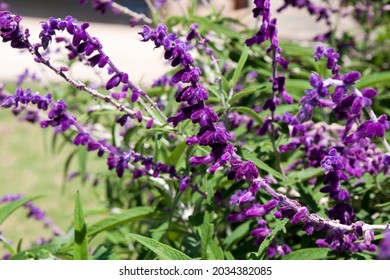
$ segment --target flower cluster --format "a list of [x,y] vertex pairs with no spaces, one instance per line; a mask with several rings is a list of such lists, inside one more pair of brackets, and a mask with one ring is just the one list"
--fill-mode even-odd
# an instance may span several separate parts
[[[286,77],[277,74],[277,66],[280,65],[282,69],[287,70],[289,62],[282,56],[282,49],[279,45],[279,41],[277,37],[278,30],[277,27],[277,18],[271,18],[271,11],[270,13],[271,4],[269,0],[260,0],[262,1],[254,0],[255,7],[253,13],[254,18],[261,17],[262,23],[257,33],[252,37],[246,40],[245,42],[247,46],[251,46],[255,44],[261,44],[269,39],[270,45],[266,51],[272,53],[272,76],[269,80],[272,84],[272,97],[266,100],[263,106],[263,110],[271,110],[271,117],[267,124],[263,129],[264,133],[269,130],[275,134],[277,134],[272,124],[275,120],[274,111],[275,113],[276,107],[281,103],[280,98],[276,97],[277,92],[281,98],[288,104],[293,103],[293,99],[286,90],[285,85]],[[272,136],[276,138],[276,135]]]
[[[90,35],[87,30],[90,24],[86,22],[79,24],[76,19],[68,15],[64,20],[54,18],[50,18],[48,22],[42,22],[42,30],[40,33],[41,44],[44,49],[46,49],[52,40],[52,37],[56,35],[56,31],[67,31],[72,36],[71,43],[66,48],[71,51],[68,56],[71,58],[83,56],[88,62],[91,67],[96,67],[103,68],[109,65],[108,72],[111,76],[112,75],[105,85],[106,90],[111,90],[122,84],[121,92],[111,92],[111,95],[116,99],[126,98],[129,89],[133,92],[130,99],[133,103],[137,101],[140,95],[145,95],[145,92],[140,89],[129,80],[128,74],[121,71],[117,68],[103,50],[103,46],[97,38]],[[65,39],[58,38],[59,42]]]
[[67,105],[62,99],[57,102],[53,102],[51,93],[45,96],[41,96],[38,94],[32,92],[31,89],[23,90],[22,88],[18,88],[14,95],[7,96],[2,102],[1,105],[3,108],[18,107],[19,103],[24,105],[28,105],[30,103],[36,105],[39,110],[47,111],[50,105],[51,109],[48,113],[48,120],[41,121],[41,127],[45,128],[49,126],[58,128],[62,131],[66,131],[72,125],[76,124],[76,119],[68,114],[66,110]]
[[200,125],[200,129],[196,136],[187,138],[186,142],[188,146],[196,144],[212,147],[209,155],[201,156],[195,156],[190,158],[190,164],[194,166],[205,164],[212,164],[208,171],[213,174],[218,168],[228,164],[233,163],[229,171],[229,178],[240,180],[245,176],[248,179],[253,179],[258,177],[258,171],[251,162],[243,162],[235,155],[235,149],[232,144],[228,143],[231,137],[222,125],[217,123],[219,119],[217,114],[210,106],[206,105],[204,101],[208,99],[208,91],[204,86],[198,83],[200,79],[201,69],[192,65],[194,61],[191,55],[187,50],[186,44],[173,33],[168,33],[166,25],[159,25],[155,30],[145,25],[140,35],[143,37],[142,41],[153,41],[156,48],[163,46],[165,52],[164,57],[171,62],[172,67],[176,67],[180,65],[182,68],[175,73],[172,78],[172,83],[176,83],[190,84],[178,90],[176,94],[176,101],[184,104],[175,116],[168,118],[168,122],[172,123],[175,127],[181,122],[188,119]]
[[[302,106],[298,114],[298,121],[303,122],[307,121],[312,118],[314,107],[328,107],[332,109],[336,117],[340,120],[346,120],[346,127],[343,138],[345,145],[349,145],[366,138],[383,138],[386,130],[390,129],[386,114],[379,117],[380,118],[373,117],[373,113],[370,107],[372,103],[371,99],[377,95],[376,90],[371,88],[365,88],[360,91],[356,89],[353,85],[360,79],[361,75],[358,71],[353,71],[341,76],[339,73],[340,68],[336,61],[340,56],[331,49],[324,50],[323,47],[318,47],[314,58],[318,60],[322,57],[327,57],[327,68],[332,70],[333,78],[324,80],[315,72],[310,77],[310,83],[313,88],[305,91],[306,95],[301,99],[300,103]],[[364,108],[372,118],[360,124],[355,133],[348,135],[354,123],[359,123],[362,117]],[[330,92],[328,87],[335,86],[333,93]]]
[[5,10],[0,10],[0,36],[4,42],[11,42],[11,47],[21,49],[29,47],[28,41],[29,33],[27,29],[23,32],[20,26],[20,22],[22,19],[22,17],[18,15],[15,15]]
[[[388,174],[390,170],[390,147],[384,137],[390,126],[386,115],[376,117],[370,106],[377,92],[371,88],[357,90],[355,86],[361,76],[360,72],[352,71],[342,75],[338,60],[341,56],[332,48],[317,47],[314,60],[326,59],[326,66],[332,73],[332,78],[324,79],[317,73],[311,73],[309,80],[311,88],[305,91],[306,95],[300,101],[301,109],[296,116],[287,112],[280,116],[275,112],[282,99],[289,105],[295,100],[286,92],[286,78],[277,73],[278,66],[287,71],[288,61],[283,58],[277,35],[277,19],[271,17],[269,0],[255,0],[254,17],[261,17],[261,26],[256,35],[246,41],[247,46],[270,42],[267,52],[272,55],[272,96],[247,115],[241,116],[221,100],[223,116],[208,103],[209,95],[208,88],[202,84],[202,68],[195,66],[195,60],[190,52],[194,47],[189,42],[196,37],[198,48],[203,49],[214,65],[218,76],[219,88],[223,91],[224,73],[219,70],[217,57],[200,34],[197,23],[192,24],[184,42],[177,34],[168,32],[167,26],[161,24],[154,28],[144,25],[140,34],[143,42],[152,41],[155,47],[164,49],[164,58],[176,69],[170,77],[164,76],[153,85],[170,86],[176,90],[175,99],[180,105],[176,114],[167,118],[160,110],[166,105],[165,96],[157,97],[155,102],[143,91],[130,81],[128,74],[119,70],[104,51],[100,41],[88,33],[89,23],[79,23],[71,16],[61,19],[50,18],[47,22],[41,22],[40,44],[30,44],[28,30],[23,32],[19,25],[21,17],[0,10],[0,36],[14,48],[27,48],[37,61],[48,67],[74,87],[112,105],[123,113],[114,118],[124,129],[119,134],[123,139],[130,134],[136,119],[140,122],[147,120],[146,129],[166,133],[172,140],[182,135],[171,134],[191,122],[197,125],[198,131],[190,135],[185,135],[185,145],[190,146],[199,145],[208,148],[207,155],[192,154],[189,160],[191,166],[207,165],[210,174],[226,168],[226,178],[237,183],[232,187],[238,187],[246,183],[249,187],[234,192],[223,188],[216,189],[215,199],[217,203],[226,190],[230,196],[229,205],[232,211],[227,217],[228,222],[237,223],[252,219],[256,220],[256,227],[249,232],[258,246],[271,234],[272,219],[288,219],[295,230],[299,227],[311,237],[315,231],[325,232],[324,236],[315,243],[320,247],[327,247],[337,251],[359,252],[376,250],[373,230],[382,230],[389,225],[369,225],[357,220],[358,215],[349,201],[354,193],[350,186],[362,182],[350,180],[351,176],[365,179],[364,175]],[[0,107],[11,108],[16,115],[26,110],[23,118],[32,122],[40,121],[41,127],[53,127],[58,132],[65,132],[75,146],[85,146],[87,151],[96,151],[99,156],[107,155],[107,166],[121,178],[131,172],[132,181],[147,175],[154,181],[171,181],[182,193],[189,187],[201,194],[202,198],[209,197],[191,184],[192,176],[180,175],[175,166],[154,159],[164,158],[169,163],[168,155],[157,157],[138,153],[138,144],[127,142],[125,148],[119,148],[119,143],[109,144],[108,137],[97,137],[96,127],[81,124],[68,110],[68,105],[62,100],[54,101],[51,94],[42,96],[27,89],[18,88],[13,96],[6,94],[0,86]],[[107,68],[110,77],[104,84],[110,95],[104,95],[80,82],[76,82],[67,76],[68,67],[55,68],[45,56],[54,37],[57,42],[66,42],[69,59],[77,58],[88,63],[91,67]],[[328,194],[334,201],[329,201],[328,218],[310,213],[311,204],[307,204],[288,198],[285,194],[295,191],[289,184],[295,180],[295,173],[291,180],[288,173],[299,167],[323,167],[317,170],[324,178],[321,192]],[[228,130],[230,126],[234,128],[243,124],[252,133],[263,136],[269,134],[275,159],[272,167],[259,163],[271,174],[262,179],[255,162],[242,160],[233,142],[237,136]],[[266,250],[268,258],[290,254],[291,250],[281,236],[276,236]],[[310,13],[329,20],[328,10],[317,7],[310,1],[286,1],[281,11],[288,6],[307,7]],[[345,126],[312,120],[316,107],[325,108],[333,114],[331,120],[345,121]],[[92,6],[103,14],[108,9],[116,10],[117,4],[110,0],[92,0]],[[29,216],[46,221],[45,213],[28,202]],[[127,97],[131,90],[129,101],[138,103],[145,110],[129,109],[125,103],[116,101]],[[282,171],[282,154],[293,152],[293,163]],[[225,84],[230,87],[229,100],[237,90],[245,90],[246,80],[232,85]],[[380,246],[380,258],[388,258],[388,234]],[[384,154],[373,142],[374,137],[380,139],[388,154]],[[309,186],[321,184],[314,176],[307,181],[301,181]],[[264,110],[272,112],[264,118],[253,115]],[[275,178],[287,181],[274,188],[270,184],[276,182]],[[291,137],[290,143],[278,147],[278,143],[286,144],[283,134]],[[61,32],[71,34],[71,39],[56,36]],[[296,149],[304,149],[304,156],[297,158]],[[154,149],[140,141],[141,150]],[[154,1],[157,9],[166,1]],[[28,76],[27,72],[20,76],[20,83]],[[252,80],[254,72],[248,72],[247,80]],[[29,110],[34,104],[41,112]],[[11,196],[2,200],[9,201],[19,198]],[[154,112],[161,113],[161,118],[155,118]],[[42,47],[46,51],[44,55],[39,52]],[[262,123],[255,128],[254,121]],[[364,121],[365,112],[370,117]],[[151,117],[143,116],[146,111]],[[120,85],[122,90],[115,91]],[[219,203],[225,207],[228,203]],[[144,104],[144,99],[151,104]]]

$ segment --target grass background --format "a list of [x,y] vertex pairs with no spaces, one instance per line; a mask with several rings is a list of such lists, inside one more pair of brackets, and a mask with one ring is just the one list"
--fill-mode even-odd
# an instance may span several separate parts
[[[10,193],[15,194],[19,193],[29,196],[44,195],[44,197],[34,201],[34,204],[44,210],[53,221],[64,233],[71,229],[73,221],[74,198],[77,190],[79,190],[87,217],[87,222],[95,220],[97,210],[105,208],[103,202],[103,191],[102,186],[92,187],[92,183],[83,184],[79,178],[75,178],[63,187],[63,169],[67,155],[71,152],[70,147],[66,147],[60,154],[53,154],[48,147],[52,130],[43,130],[39,125],[19,121],[9,110],[0,109],[0,197]],[[11,240],[15,246],[18,241],[23,238],[22,249],[27,249],[38,237],[51,237],[51,231],[43,226],[43,223],[26,217],[28,213],[27,209],[21,208],[14,213],[0,226],[0,230],[5,238]],[[97,161],[89,161],[89,167],[104,170],[106,164],[104,158]],[[77,159],[71,166],[70,171],[78,171]],[[0,245],[0,254],[5,253],[5,249]]]

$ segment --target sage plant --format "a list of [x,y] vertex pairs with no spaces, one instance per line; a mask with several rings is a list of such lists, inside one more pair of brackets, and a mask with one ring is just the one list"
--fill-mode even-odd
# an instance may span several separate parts
[[[43,95],[29,88],[20,87],[28,72],[20,76],[17,90],[2,90],[0,105],[33,122],[39,122],[42,128],[53,127],[56,136],[60,134],[72,145],[97,152],[98,157],[106,156],[108,172],[104,175],[108,205],[119,205],[127,211],[134,207],[155,206],[154,214],[147,220],[124,227],[117,231],[118,244],[124,245],[128,242],[122,234],[127,230],[138,230],[145,235],[167,229],[160,238],[194,257],[211,258],[264,258],[283,258],[303,248],[298,240],[303,235],[308,235],[308,246],[323,248],[341,255],[387,258],[389,215],[375,211],[375,207],[387,207],[379,197],[379,206],[371,207],[367,202],[360,204],[359,195],[367,182],[376,182],[376,195],[389,187],[390,147],[386,138],[389,123],[385,112],[375,113],[374,107],[379,91],[372,86],[358,87],[365,74],[355,70],[345,70],[336,48],[321,45],[312,50],[315,69],[306,69],[304,94],[290,92],[289,81],[294,79],[293,67],[300,61],[299,56],[289,55],[289,49],[278,36],[277,18],[271,14],[271,1],[255,0],[253,14],[260,24],[258,31],[245,30],[245,39],[232,23],[230,34],[221,24],[219,33],[227,41],[222,43],[216,38],[212,20],[197,17],[190,13],[180,23],[188,29],[177,31],[169,20],[152,26],[153,21],[112,1],[92,1],[93,8],[102,13],[108,10],[128,15],[133,23],[145,22],[138,34],[143,46],[163,50],[163,59],[173,68],[168,75],[157,79],[150,90],[131,80],[131,73],[120,69],[110,57],[97,37],[89,32],[89,22],[79,23],[74,17],[54,18],[42,22],[38,41],[34,44],[27,29],[21,28],[22,17],[8,11],[6,7],[0,13],[0,37],[13,48],[29,52],[35,61],[61,78],[76,94],[72,96],[50,93]],[[95,86],[73,79],[69,73],[72,63],[58,65],[49,59],[50,50],[56,43],[66,51],[68,61],[80,61],[92,69],[103,69],[110,76]],[[311,1],[285,1],[279,12],[289,6],[304,7],[330,25],[328,9],[315,6]],[[85,94],[96,102],[85,106],[79,103],[80,94]],[[95,114],[103,111],[113,112],[108,121]],[[153,9],[162,10],[166,1],[156,1]],[[221,50],[230,45],[236,49],[227,55]],[[358,206],[372,212],[370,218],[363,215]],[[217,21],[230,22],[212,10]],[[199,240],[201,249],[192,246],[190,239]],[[385,236],[379,245],[375,237],[385,231]],[[127,251],[125,258],[137,256],[139,252]],[[240,244],[254,248],[249,251],[240,251]],[[244,238],[237,232],[247,225]],[[182,236],[174,241],[169,234]],[[76,117],[85,111],[88,117]],[[291,231],[281,232],[287,226]],[[229,69],[229,63],[237,66]],[[217,79],[208,79],[211,74]]]

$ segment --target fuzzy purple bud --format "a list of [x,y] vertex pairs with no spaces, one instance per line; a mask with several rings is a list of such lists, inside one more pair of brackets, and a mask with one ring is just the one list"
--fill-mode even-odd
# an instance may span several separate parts
[[342,77],[342,82],[343,80],[344,84],[349,85],[356,83],[360,78],[361,76],[360,72],[357,71],[353,71],[346,74]]

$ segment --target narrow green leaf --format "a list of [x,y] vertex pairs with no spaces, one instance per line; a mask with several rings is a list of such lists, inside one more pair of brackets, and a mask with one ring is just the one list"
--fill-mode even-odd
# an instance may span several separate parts
[[224,252],[225,256],[225,259],[228,260],[235,260],[235,258],[231,252],[230,251],[226,251]]
[[208,259],[211,260],[223,260],[225,259],[225,255],[223,251],[223,250],[219,244],[218,239],[214,237],[210,241],[207,250]]
[[252,161],[257,167],[273,175],[277,178],[281,180],[285,180],[286,179],[282,174],[265,163],[259,159],[254,155],[248,151],[244,150],[242,152],[244,159]]
[[360,89],[368,87],[374,87],[378,85],[379,84],[385,83],[389,83],[390,81],[390,72],[383,72],[379,73],[374,73],[370,75],[361,77],[360,81],[355,85]]
[[287,91],[296,90],[302,92],[302,96],[303,95],[303,91],[310,88],[310,85],[308,80],[292,79],[287,82],[286,83],[286,89]]
[[12,202],[8,203],[0,208],[0,225],[5,221],[7,217],[11,215],[14,211],[26,204],[26,203],[42,197],[43,196],[36,196],[34,197],[28,197],[22,198]]
[[75,156],[77,152],[77,148],[76,150],[72,151],[68,156],[65,162],[63,172],[63,181],[62,188],[64,189],[68,180],[69,173],[70,167],[72,161],[74,156]]
[[328,254],[331,250],[328,248],[304,248],[306,249],[302,249],[295,251],[294,251],[289,254],[284,256],[282,260],[320,260],[327,259]]
[[236,85],[240,76],[241,76],[241,73],[246,62],[248,57],[249,48],[248,46],[244,46],[239,60],[237,66],[234,71],[232,79],[230,82],[230,86],[232,87]]
[[87,158],[88,154],[86,145],[81,147],[79,147],[78,151],[79,169],[80,173],[80,177],[83,182],[85,181],[85,177],[87,168]]
[[138,207],[132,208],[122,213],[113,215],[98,222],[94,224],[89,228],[88,235],[92,237],[102,231],[107,230],[125,223],[127,223],[133,220],[139,219],[146,216],[154,212],[154,208],[147,206],[143,207]]
[[0,244],[2,244],[5,248],[6,249],[7,249],[10,254],[13,255],[15,254],[15,251],[11,245],[11,243],[10,245],[7,241],[6,243],[6,240],[0,239]]
[[309,180],[315,177],[318,177],[324,174],[324,171],[322,167],[318,167],[320,168],[307,168],[301,171],[296,174],[301,183]]
[[183,143],[178,144],[173,150],[170,155],[167,161],[167,165],[173,165],[175,166],[183,155],[185,150],[187,147],[186,143],[185,142],[181,142]]
[[130,233],[127,235],[132,239],[140,243],[147,248],[156,254],[160,259],[167,260],[191,260],[191,258],[185,254],[178,250],[160,242],[150,238],[136,234]]
[[250,229],[250,227],[251,221],[247,221],[239,226],[231,233],[230,233],[224,241],[223,243],[226,248],[229,248],[238,241],[245,236],[247,236]]
[[389,202],[378,204],[374,205],[376,206],[374,207],[383,208],[390,206],[390,200]]
[[233,107],[229,110],[234,111],[236,111],[241,113],[252,117],[261,125],[265,124],[264,123],[264,122],[260,116],[255,112],[251,109],[247,107],[240,106],[238,107]]
[[285,218],[285,219],[280,220],[276,220],[276,224],[272,232],[266,238],[261,244],[259,248],[257,253],[255,254],[258,259],[264,259],[266,251],[266,250],[269,246],[278,233],[283,229],[285,229],[285,226],[289,220]]
[[214,229],[214,225],[210,221],[211,215],[210,213],[207,209],[204,213],[203,217],[203,221],[200,227],[198,228],[201,241],[201,255],[203,260],[209,259],[208,258],[208,251],[209,244],[213,236]]
[[74,217],[74,260],[88,260],[88,247],[87,230],[87,226],[85,222],[83,210],[81,201],[79,191],[77,191],[75,200]]
[[52,239],[50,243],[45,244],[33,247],[29,249],[23,251],[19,251],[14,255],[11,258],[11,260],[35,259],[49,258],[55,256],[57,256],[63,252],[62,250],[69,246],[72,242],[68,237],[64,236],[65,237],[56,237]]
[[233,95],[231,99],[229,100],[228,101],[229,104],[232,105],[237,101],[242,98],[246,96],[250,95],[256,92],[266,88],[266,86],[261,86],[255,85],[257,86],[251,86]]

